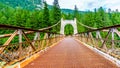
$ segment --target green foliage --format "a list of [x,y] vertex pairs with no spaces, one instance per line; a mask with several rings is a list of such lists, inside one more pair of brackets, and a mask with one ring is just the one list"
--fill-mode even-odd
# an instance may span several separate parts
[[62,18],[65,19],[70,20],[74,19],[74,15],[70,13],[64,14],[66,13],[62,13]]
[[96,21],[95,19],[97,27],[98,28],[107,26],[108,21],[107,17],[108,18],[107,14],[101,6],[96,13]]
[[111,20],[113,25],[115,25],[120,24],[120,13],[117,11],[109,14],[111,14]]
[[77,6],[75,4],[74,13],[74,18],[78,19],[79,21],[79,14]]
[[[82,20],[82,23],[86,25],[91,27],[95,27],[95,26],[94,22],[95,24],[94,16],[93,12],[88,11],[85,15],[84,13],[84,16]],[[87,31],[90,29],[86,28],[84,29]]]
[[[111,12],[106,12],[101,6],[99,9],[95,9],[94,12],[90,11],[87,12],[83,14],[81,14],[82,18],[80,18],[80,21],[84,24],[88,26],[96,28],[100,28],[114,25],[120,24],[120,19],[119,21],[120,16],[120,13],[115,11],[114,12],[110,11]],[[88,29],[86,28],[86,30],[90,30]]]
[[53,12],[53,19],[54,23],[57,23],[61,18],[61,10],[59,6],[58,0],[54,0],[53,9],[52,8]]
[[51,25],[49,18],[49,10],[47,6],[47,4],[48,3],[44,2],[44,6],[43,13],[43,23],[46,24],[42,27],[46,27]]
[[73,35],[74,31],[73,26],[71,24],[67,24],[65,27],[64,33],[66,34],[64,35]]
[[[51,11],[51,15],[52,13],[51,18],[51,23],[52,25],[58,23],[61,19],[61,10],[59,5],[58,0],[54,0],[53,7]],[[54,32],[57,31],[60,31],[60,24],[59,27],[55,27],[51,30]]]
[[5,3],[3,4],[9,5],[14,8],[16,8],[20,7],[24,9],[31,10],[33,10],[37,8],[37,5],[41,5],[41,0],[0,0],[0,2]]

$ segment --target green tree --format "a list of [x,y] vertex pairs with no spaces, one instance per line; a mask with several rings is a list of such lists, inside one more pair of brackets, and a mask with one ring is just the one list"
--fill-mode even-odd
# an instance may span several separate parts
[[[54,0],[53,7],[51,11],[52,11],[52,16],[50,17],[52,17],[51,21],[53,21],[51,23],[52,25],[58,23],[59,20],[60,22],[61,18],[61,10],[59,5],[58,0]],[[51,30],[55,32],[56,30],[56,32],[59,31],[60,31],[60,23],[58,26],[53,28],[53,29]]]
[[48,3],[44,2],[44,6],[43,13],[43,25],[42,23],[43,27],[46,27],[51,25],[49,18],[49,10],[47,6],[47,4]]
[[61,18],[61,10],[59,5],[58,0],[54,0],[53,7],[53,23],[57,23]]
[[97,28],[99,28],[104,27],[109,25],[110,19],[109,21],[109,16],[108,15],[102,7],[100,7],[97,12],[96,15],[96,22]]
[[80,16],[78,9],[76,5],[75,4],[74,13],[74,19],[75,17],[78,21],[80,18],[79,14]]
[[[95,20],[94,19],[94,13],[90,11],[89,11],[87,12],[85,13],[87,14],[84,14],[82,23],[90,27],[94,27]],[[85,28],[86,31],[91,30],[89,28]]]
[[112,25],[115,25],[120,24],[120,14],[116,8],[116,11],[115,11],[111,13],[112,15],[111,14]]

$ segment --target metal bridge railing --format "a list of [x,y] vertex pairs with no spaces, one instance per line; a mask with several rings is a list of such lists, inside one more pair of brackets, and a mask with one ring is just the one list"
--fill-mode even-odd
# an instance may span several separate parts
[[[58,33],[46,31],[47,30],[51,28],[53,27],[51,27],[38,30],[31,29],[19,27],[4,25],[0,25],[0,28],[4,29],[8,29],[15,30],[14,33],[10,34],[7,34],[0,36],[0,39],[8,37],[8,39],[4,44],[0,46],[0,67],[5,67],[5,66],[13,64],[25,59],[26,58],[40,51],[44,50],[48,48],[53,44],[57,42],[62,39],[63,39],[63,35],[62,35]],[[18,37],[18,42],[16,42],[12,44],[11,41],[16,37]],[[29,38],[30,36],[34,36],[32,41],[31,39],[30,41],[30,38]],[[35,37],[34,35],[35,33]],[[29,37],[27,36],[29,35]],[[25,32],[26,31],[28,32]]]
[[120,59],[120,34],[119,29],[120,31],[120,25],[116,25],[114,26],[106,27],[98,29],[94,29],[86,32],[82,32],[75,35],[75,37],[81,41],[86,43],[87,44],[92,46],[106,53],[107,53],[112,56],[118,59]]

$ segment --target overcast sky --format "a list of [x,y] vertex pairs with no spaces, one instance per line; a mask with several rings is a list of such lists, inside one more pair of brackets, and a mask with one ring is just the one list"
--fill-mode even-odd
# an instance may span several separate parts
[[[99,8],[101,6],[105,8],[106,9],[111,8],[113,10],[117,9],[120,10],[120,0],[59,0],[59,4],[61,8],[75,9],[74,8],[74,6],[77,5],[78,9],[82,11],[90,10],[94,10],[94,8]],[[46,0],[48,4],[52,5],[54,0]]]

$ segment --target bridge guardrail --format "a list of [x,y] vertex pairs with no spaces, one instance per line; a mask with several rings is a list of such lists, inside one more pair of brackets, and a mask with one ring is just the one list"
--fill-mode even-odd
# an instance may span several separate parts
[[[0,25],[0,28],[15,30],[15,32],[11,34],[6,34],[1,36],[0,39],[2,38],[9,37],[7,41],[1,46],[0,47],[0,67],[7,67],[5,66],[10,65],[18,62],[23,60],[28,57],[29,57],[34,54],[40,51],[42,51],[48,48],[53,44],[57,42],[63,38],[63,35],[59,34],[59,33],[47,31],[50,29],[54,26],[56,26],[58,23],[57,24],[52,26],[48,28],[39,29],[39,30],[32,29],[20,27],[5,25]],[[14,43],[16,44],[11,44],[11,41],[16,37],[18,37],[18,42]],[[31,35],[33,38],[33,40],[29,40],[31,39],[29,38]],[[29,37],[28,38],[28,33],[29,34],[30,34]],[[32,35],[36,34],[35,35],[35,36]],[[25,32],[26,31],[28,32]],[[44,37],[41,37],[42,36]]]
[[[81,41],[86,43],[87,44],[92,46],[108,54],[118,59],[120,59],[120,36],[119,38],[120,34],[119,33],[120,25],[114,25],[116,26],[105,27],[97,29],[93,29],[89,31],[79,33],[74,36]],[[117,29],[117,34],[116,32]]]

